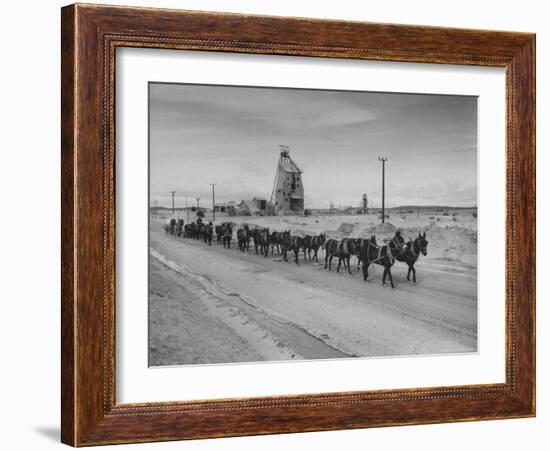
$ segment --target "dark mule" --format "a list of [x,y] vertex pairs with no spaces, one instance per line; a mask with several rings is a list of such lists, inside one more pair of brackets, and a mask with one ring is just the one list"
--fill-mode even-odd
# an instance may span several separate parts
[[182,219],[178,219],[175,230],[175,235],[178,237],[182,237],[184,232],[184,220]]
[[339,241],[331,239],[326,242],[325,249],[326,254],[325,257],[325,268],[327,268],[327,262],[328,264],[328,269],[331,270],[331,265],[333,257],[338,257],[337,273],[339,272],[342,262],[344,262],[344,268],[348,269],[349,274],[351,274],[350,261],[351,255],[356,255],[357,251],[357,240],[350,238],[345,238]]
[[213,237],[213,226],[212,222],[209,222],[209,223],[203,226],[202,240],[205,244],[206,243],[211,246]]
[[172,218],[168,219],[166,224],[165,225],[165,232],[168,234],[173,235],[174,233],[175,228],[176,224],[176,220],[175,218]]
[[269,245],[271,248],[272,255],[274,255],[274,250],[277,249],[277,254],[280,255],[282,247],[282,240],[283,232],[273,231],[268,236],[268,241]]
[[[320,247],[324,245],[326,235],[324,233],[319,235],[306,235],[303,240],[303,246],[304,260],[308,259],[311,260],[315,260],[318,264],[318,258],[317,254]],[[313,258],[312,255],[312,250],[313,252]]]
[[395,235],[390,242],[379,247],[376,243],[376,239],[374,235],[372,235],[370,240],[362,240],[360,252],[360,258],[363,265],[363,277],[366,282],[368,279],[368,269],[371,264],[377,264],[383,266],[384,270],[382,279],[382,283],[385,284],[386,276],[389,276],[390,283],[392,288],[395,288],[391,272],[391,266],[394,264],[396,256],[401,254],[403,251],[404,240],[401,235],[400,231],[396,231]]
[[408,265],[407,280],[410,281],[410,277],[411,271],[413,276],[413,282],[416,283],[416,270],[414,266],[420,255],[421,254],[425,256],[427,255],[427,250],[428,242],[426,239],[426,233],[424,232],[423,234],[419,233],[418,237],[414,241],[411,239],[407,242],[403,249],[403,253],[395,257],[397,261],[406,263]]
[[202,224],[198,224],[197,222],[196,226],[195,237],[193,237],[197,240],[198,240],[202,241],[204,230],[205,225],[201,223]]
[[331,265],[333,257],[335,256],[338,250],[339,242],[338,240],[334,239],[329,239],[327,240],[326,240],[324,248],[325,248],[325,264],[324,269],[327,269],[331,270]]
[[294,259],[296,264],[300,264],[298,260],[300,250],[303,246],[303,238],[298,236],[291,236],[289,232],[283,232],[283,257],[284,261],[288,261],[287,253],[293,250],[295,257]]
[[184,237],[189,238],[193,238],[195,234],[196,226],[194,223],[189,223],[191,224],[186,224],[184,227]]
[[217,244],[222,244],[223,230],[223,224],[215,226],[214,231],[215,231],[216,239]]
[[202,240],[203,235],[204,231],[204,225],[202,220],[201,217],[198,217],[196,221],[196,225],[195,234],[194,238],[198,240]]
[[311,260],[311,251],[313,251],[313,259],[317,264],[318,262],[318,250],[323,246],[324,246],[326,239],[326,235],[327,234],[323,233],[319,235],[317,235],[312,237],[311,240],[308,250],[308,254]]
[[262,256],[268,257],[269,244],[268,240],[269,234],[269,229],[260,228],[256,228],[253,232],[253,241],[256,254],[258,254],[258,247]]
[[250,241],[250,232],[249,228],[247,224],[245,224],[244,227],[238,229],[237,232],[238,247],[243,253],[246,250],[248,253]]
[[227,222],[222,224],[222,232],[223,236],[222,239],[224,247],[225,248],[226,246],[229,250],[231,244],[233,231],[232,230],[233,226],[231,223]]
[[308,257],[308,253],[309,255],[309,260],[311,260],[311,246],[313,238],[313,236],[311,235],[306,235],[303,239],[303,245],[302,247],[304,255],[304,262]]

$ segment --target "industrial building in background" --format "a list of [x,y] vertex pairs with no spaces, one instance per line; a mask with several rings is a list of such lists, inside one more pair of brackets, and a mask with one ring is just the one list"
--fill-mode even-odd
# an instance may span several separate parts
[[280,215],[304,215],[304,190],[302,178],[302,171],[290,156],[290,151],[289,146],[280,145],[281,150],[270,201],[270,206],[271,214]]

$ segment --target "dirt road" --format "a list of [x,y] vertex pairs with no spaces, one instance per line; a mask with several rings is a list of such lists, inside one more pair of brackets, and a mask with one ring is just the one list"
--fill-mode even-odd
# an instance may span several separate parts
[[150,239],[150,365],[190,364],[347,357],[358,356],[380,356],[474,352],[477,345],[476,270],[470,266],[423,257],[417,264],[417,285],[406,281],[406,265],[398,263],[393,267],[395,290],[381,284],[381,267],[371,270],[370,282],[365,284],[358,270],[351,276],[347,273],[323,270],[323,264],[283,262],[279,256],[264,258],[251,251],[247,254],[215,244],[210,247],[192,239],[179,239],[165,234],[160,224],[152,224]]

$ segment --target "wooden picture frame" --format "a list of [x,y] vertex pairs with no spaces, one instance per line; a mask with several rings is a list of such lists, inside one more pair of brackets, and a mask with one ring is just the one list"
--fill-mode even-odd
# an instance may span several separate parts
[[[525,417],[535,416],[535,38],[534,34],[290,18],[270,17],[154,9],[82,5],[77,4],[62,8],[62,317],[61,370],[62,398],[62,442],[75,446],[219,437]],[[501,384],[442,387],[342,393],[324,393],[274,397],[131,404],[118,404],[115,399],[115,159],[114,124],[115,50],[119,47],[138,47],[373,60],[503,67],[506,73],[506,382]]]

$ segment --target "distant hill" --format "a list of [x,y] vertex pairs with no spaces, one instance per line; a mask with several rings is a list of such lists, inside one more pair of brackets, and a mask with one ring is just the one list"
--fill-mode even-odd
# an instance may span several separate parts
[[[192,211],[196,211],[196,207],[194,206],[190,206],[188,207],[176,207],[175,206],[174,211],[185,211],[187,210]],[[168,211],[172,211],[172,207],[167,207],[161,206],[155,207],[151,206],[149,210]],[[201,211],[210,212],[212,211],[212,208],[205,207],[201,206],[200,209]]]
[[397,210],[412,210],[416,212],[417,210],[424,211],[431,211],[454,210],[477,210],[477,206],[460,207],[442,206],[437,205],[433,206],[429,206],[407,205],[395,207],[390,208],[386,208],[386,210],[396,211]]

